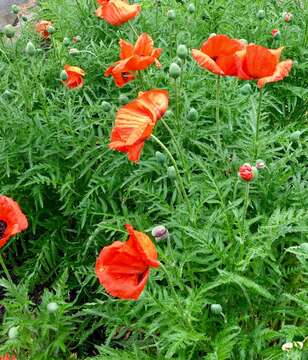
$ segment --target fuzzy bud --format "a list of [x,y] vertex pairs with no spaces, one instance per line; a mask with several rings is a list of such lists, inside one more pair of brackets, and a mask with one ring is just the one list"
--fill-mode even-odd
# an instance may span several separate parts
[[193,13],[195,12],[195,5],[192,3],[191,2],[188,6],[188,12],[192,14]]
[[181,59],[186,59],[188,56],[188,50],[186,46],[187,45],[180,44],[177,49],[177,56]]
[[47,304],[47,310],[49,313],[53,313],[57,311],[59,307],[59,305],[55,302],[51,302]]
[[13,96],[13,93],[9,90],[5,90],[2,95],[4,97],[2,98],[9,99]]
[[257,16],[259,20],[263,20],[265,17],[265,11],[261,9],[261,11],[260,9],[257,13]]
[[47,30],[49,34],[51,34],[55,33],[55,28],[52,26],[48,26]]
[[18,335],[18,327],[14,326],[10,328],[8,332],[8,337],[11,339],[16,339]]
[[156,151],[155,153],[155,157],[158,163],[162,164],[160,165],[164,164],[164,163],[166,159],[165,155],[159,151]]
[[245,96],[250,94],[252,93],[252,89],[250,84],[249,83],[245,83],[239,90],[241,95]]
[[27,16],[26,15],[22,15],[22,17],[21,17],[24,22],[27,22],[28,20]]
[[109,112],[112,108],[111,104],[109,102],[105,101],[103,101],[101,105],[102,105],[102,110],[105,112]]
[[18,14],[20,11],[20,7],[15,4],[13,4],[11,8],[12,13],[14,14]]
[[176,18],[176,14],[175,10],[171,9],[172,10],[168,10],[167,15],[168,19],[171,20],[175,20]]
[[283,15],[285,23],[286,22],[290,22],[292,20],[293,16],[292,14],[288,12],[284,12]]
[[179,65],[175,63],[171,63],[170,67],[169,68],[169,73],[170,77],[173,77],[171,78],[176,79],[180,77],[181,73],[181,69]]
[[187,119],[190,121],[194,121],[198,120],[198,111],[194,108],[192,108],[194,107],[190,108],[187,115]]
[[287,352],[291,350],[292,350],[293,347],[293,343],[292,342],[288,342],[282,345],[282,351]]
[[174,166],[169,166],[167,170],[167,174],[169,178],[173,180],[174,179],[176,178],[176,171]]
[[219,304],[211,304],[211,307],[210,308],[212,313],[217,314],[221,314],[222,312],[222,306]]
[[271,33],[274,39],[276,40],[280,40],[281,36],[281,34],[279,30],[280,29],[273,29]]
[[34,45],[31,41],[29,41],[26,46],[25,51],[27,55],[31,57],[35,55],[36,53],[36,49]]
[[123,94],[121,94],[118,99],[120,104],[123,105],[127,104],[129,101],[129,99],[127,95]]
[[71,42],[70,38],[66,37],[64,37],[63,40],[63,44],[64,46],[68,46],[72,43]]
[[248,182],[252,181],[257,175],[257,171],[258,171],[255,167],[250,165],[251,164],[245,163],[247,164],[242,165],[239,169],[238,175],[243,181]]
[[256,160],[256,164],[255,166],[257,170],[258,168],[258,170],[266,168],[266,164],[265,161],[261,160],[263,159],[260,159]]
[[14,37],[15,33],[15,30],[13,26],[9,24],[5,26],[4,25],[3,31],[6,37],[10,39]]
[[163,225],[159,225],[159,226],[154,227],[151,232],[153,237],[154,237],[156,241],[164,240],[164,239],[168,238],[169,234],[169,233],[168,229],[164,226]]

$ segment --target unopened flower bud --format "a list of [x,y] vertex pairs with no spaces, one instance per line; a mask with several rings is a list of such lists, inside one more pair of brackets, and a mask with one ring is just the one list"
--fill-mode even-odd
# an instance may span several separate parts
[[255,166],[258,170],[266,168],[266,164],[265,161],[261,160],[263,159],[260,159],[256,160],[256,166]]
[[24,22],[27,22],[28,20],[27,16],[26,15],[22,15],[22,17],[21,17]]
[[257,16],[259,20],[263,20],[265,17],[265,11],[261,9],[261,11],[260,9],[257,13]]
[[72,55],[77,55],[81,52],[76,48],[72,48],[69,50],[69,54]]
[[170,179],[175,179],[176,177],[176,171],[174,166],[169,166],[167,170],[167,174]]
[[170,20],[174,20],[176,18],[176,14],[175,10],[171,9],[172,10],[168,10],[167,15],[168,19]]
[[73,40],[73,43],[76,43],[81,41],[81,37],[78,35],[76,36],[74,36],[72,40]]
[[190,121],[194,121],[198,120],[198,111],[194,108],[192,108],[194,107],[190,108],[187,115],[187,119]]
[[188,50],[186,46],[187,45],[180,44],[177,49],[177,56],[181,59],[186,59],[188,56]]
[[13,14],[18,14],[20,11],[20,7],[15,4],[13,4],[11,8]]
[[53,313],[57,311],[59,307],[59,305],[55,302],[51,302],[47,304],[47,308],[48,312]]
[[292,342],[288,342],[282,345],[282,351],[288,352],[289,351],[293,348],[293,344]]
[[192,14],[193,13],[195,12],[195,5],[192,3],[191,2],[188,6],[188,12]]
[[64,70],[62,70],[60,74],[60,78],[62,81],[66,81],[68,79],[68,75],[66,71]]
[[168,230],[165,226],[161,225],[154,227],[151,232],[153,237],[154,237],[156,241],[164,240],[164,239],[168,238],[169,234]]
[[64,37],[63,40],[63,44],[64,46],[68,46],[72,43],[71,42],[70,38],[66,37]]
[[242,165],[239,169],[238,175],[243,181],[248,182],[252,181],[255,177],[256,178],[258,170],[253,166],[249,165],[251,164],[245,163],[247,164]]
[[249,83],[245,83],[239,90],[241,95],[245,95],[244,96],[248,95],[252,93],[252,89],[250,84]]
[[290,22],[292,20],[293,16],[292,14],[288,12],[284,12],[283,15],[285,23],[286,22]]
[[8,337],[11,339],[16,339],[18,335],[18,327],[14,326],[10,328],[8,332]]
[[47,30],[49,34],[53,34],[55,32],[55,28],[52,26],[48,26]]
[[128,95],[122,94],[118,97],[120,98],[118,99],[120,104],[123,105],[127,104],[129,102],[129,98],[126,96]]
[[170,77],[173,77],[171,78],[176,79],[180,77],[181,73],[181,69],[178,64],[174,63],[171,63],[171,64],[169,68],[169,73]]
[[29,41],[26,46],[26,47],[25,51],[27,55],[31,57],[35,55],[36,53],[36,49],[34,45],[31,41]]
[[280,29],[273,29],[271,33],[274,39],[276,40],[280,40],[281,36],[281,34],[279,30]]
[[111,104],[109,102],[105,101],[103,101],[101,105],[102,105],[102,110],[105,112],[109,112],[112,108]]
[[221,314],[222,312],[222,306],[219,304],[211,304],[211,307],[210,308],[212,313],[217,314]]
[[12,38],[13,38],[15,34],[15,30],[13,26],[9,24],[5,26],[4,25],[3,31],[6,37],[11,39]]
[[164,164],[166,158],[164,154],[159,151],[156,151],[155,153],[155,157],[158,163],[163,164]]

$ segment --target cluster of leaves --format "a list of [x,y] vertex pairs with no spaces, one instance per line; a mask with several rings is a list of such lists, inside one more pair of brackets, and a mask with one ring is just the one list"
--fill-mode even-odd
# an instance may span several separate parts
[[[199,68],[190,57],[182,64],[183,76],[181,84],[181,129],[176,128],[172,114],[165,118],[181,146],[183,160],[164,128],[158,123],[155,132],[178,160],[189,197],[192,212],[183,204],[172,179],[167,175],[168,159],[163,165],[155,159],[157,144],[147,141],[140,164],[136,166],[129,163],[125,156],[108,150],[109,136],[120,94],[133,99],[144,87],[136,80],[122,89],[116,89],[111,79],[103,78],[103,72],[118,56],[118,41],[120,37],[134,42],[135,36],[127,24],[116,29],[94,17],[95,1],[41,0],[39,4],[37,18],[51,20],[56,30],[49,43],[41,41],[33,31],[33,23],[29,22],[15,42],[9,44],[0,33],[0,167],[1,192],[18,200],[31,225],[27,233],[12,240],[4,250],[5,260],[15,282],[15,287],[2,280],[2,331],[0,354],[16,350],[21,359],[119,359],[202,359],[206,360],[243,359],[304,359],[308,351],[296,349],[286,356],[280,346],[287,341],[302,341],[308,333],[307,318],[307,226],[308,222],[307,161],[307,52],[307,10],[300,1],[249,2],[241,0],[196,1],[196,13],[187,12],[188,1],[142,1],[142,13],[133,23],[138,32],[147,32],[154,38],[155,46],[164,48],[161,70],[147,69],[145,76],[149,88],[170,88],[170,110],[175,108],[173,85],[168,76],[169,64],[175,60],[177,43],[196,49],[213,31],[271,47],[286,45],[285,56],[296,60],[291,75],[282,82],[266,87],[262,108],[259,153],[268,166],[251,186],[247,215],[243,220],[245,186],[237,178],[238,166],[253,159],[256,116],[257,88],[245,96],[240,93],[242,82],[227,77],[221,81],[221,148],[216,141],[215,110],[215,77]],[[147,288],[138,302],[124,302],[108,297],[98,283],[94,271],[95,259],[101,248],[116,239],[126,239],[123,223],[132,223],[137,230],[148,231],[155,225],[163,223],[170,230],[170,242],[157,244],[160,261],[165,264],[169,278],[160,270],[153,271]],[[85,86],[78,91],[67,91],[59,80],[59,74],[65,63],[82,67],[86,71]],[[80,35],[81,41],[75,45],[81,52],[71,56],[62,38]],[[41,50],[31,60],[23,52],[29,39]],[[270,32],[275,27],[281,28],[281,43],[273,41]],[[294,13],[292,23],[285,24],[281,15],[284,10]],[[192,106],[200,115],[193,123],[186,116]],[[112,103],[112,112],[104,113],[101,107],[102,100]],[[267,17],[261,22],[255,15],[262,5]],[[172,6],[177,18],[171,21],[165,14]],[[18,327],[17,337],[9,338],[7,334],[12,327]],[[211,312],[211,304],[221,304],[222,313]],[[47,305],[54,302],[60,307],[51,313]]]

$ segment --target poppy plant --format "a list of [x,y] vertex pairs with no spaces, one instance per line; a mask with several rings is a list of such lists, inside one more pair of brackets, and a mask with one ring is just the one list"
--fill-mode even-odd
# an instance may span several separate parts
[[288,75],[292,67],[292,60],[288,59],[279,63],[281,53],[284,48],[270,49],[254,44],[249,44],[244,50],[237,52],[237,56],[238,78],[245,80],[258,80],[257,85],[261,89],[265,84],[282,80]]
[[82,87],[84,82],[83,77],[85,76],[85,72],[80,68],[75,66],[66,65],[65,64],[64,69],[67,75],[67,79],[62,82],[70,89],[78,88]]
[[109,294],[121,299],[132,300],[138,300],[146,284],[149,277],[151,267],[157,268],[160,264],[155,246],[147,235],[134,229],[131,225],[127,224],[125,226],[129,234],[129,238],[126,242],[116,241],[111,245],[107,246],[102,249],[96,262],[96,274],[100,282]]
[[225,76],[237,76],[237,71],[235,53],[240,50],[244,48],[244,43],[236,39],[232,39],[225,35],[216,35],[211,37],[206,41],[203,44],[200,50],[196,49],[192,49],[192,55],[194,59],[201,67],[206,69],[215,74]]
[[127,1],[123,0],[96,0],[100,6],[96,11],[96,16],[100,17],[112,25],[117,26],[121,25],[127,22],[135,17],[139,14],[141,10],[141,6],[138,4],[134,4],[130,5]]
[[48,30],[49,27],[52,27],[52,22],[44,20],[42,20],[38,22],[35,27],[37,33],[38,32],[41,36],[42,38],[47,39],[49,38],[50,34]]
[[104,76],[108,76],[112,75],[117,86],[120,87],[124,85],[130,81],[134,79],[136,71],[144,70],[152,64],[155,63],[157,67],[161,66],[158,60],[162,50],[161,48],[154,48],[154,43],[151,37],[146,33],[142,33],[139,37],[134,45],[122,39],[120,41],[120,60],[111,65],[105,72]]
[[8,241],[11,237],[25,230],[28,226],[28,222],[26,216],[24,215],[17,202],[8,197],[1,195],[0,198],[0,248],[2,248]]
[[138,162],[145,142],[151,135],[156,122],[163,116],[167,109],[169,100],[167,91],[156,89],[155,89],[139,94],[138,98],[120,108],[116,114],[115,125],[111,134],[111,140],[109,147],[118,151],[127,153],[129,161]]

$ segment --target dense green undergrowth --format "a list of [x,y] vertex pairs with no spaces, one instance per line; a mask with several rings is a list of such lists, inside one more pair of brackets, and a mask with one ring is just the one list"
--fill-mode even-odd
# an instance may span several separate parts
[[[296,347],[287,353],[280,348],[285,342],[303,341],[308,336],[307,267],[308,194],[307,70],[307,7],[299,1],[197,1],[196,13],[187,12],[188,1],[163,1],[158,8],[155,1],[142,0],[142,13],[133,23],[138,33],[147,32],[164,51],[160,59],[163,68],[152,67],[145,71],[146,89],[138,80],[118,89],[112,80],[103,76],[105,69],[118,58],[118,39],[123,38],[135,43],[136,37],[128,25],[113,27],[94,16],[96,1],[53,0],[39,2],[35,19],[51,19],[56,30],[47,49],[33,30],[33,21],[27,22],[16,42],[10,43],[0,33],[0,193],[16,198],[29,220],[29,230],[13,239],[2,251],[15,285],[1,279],[1,330],[0,353],[16,351],[19,359],[101,359],[123,360],[171,359],[190,360],[307,359],[307,340],[303,349]],[[250,94],[242,95],[243,82],[233,78],[221,78],[221,148],[217,142],[215,118],[215,76],[197,66],[190,56],[184,64],[180,96],[181,126],[177,130],[172,113],[164,118],[174,132],[183,152],[185,167],[168,133],[159,121],[154,134],[162,140],[178,161],[189,198],[191,210],[181,200],[173,179],[167,176],[168,158],[163,165],[156,160],[155,153],[160,147],[151,140],[147,140],[139,165],[130,164],[126,156],[108,149],[109,137],[121,93],[134,100],[139,91],[166,87],[170,92],[170,109],[175,111],[174,87],[168,73],[169,66],[176,56],[177,43],[196,49],[213,31],[274,48],[285,45],[283,57],[296,60],[289,77],[280,82],[266,85],[263,96],[259,148],[258,154],[268,165],[250,186],[247,214],[243,221],[245,184],[238,179],[238,167],[247,162],[253,163],[258,91],[254,83]],[[149,283],[138,302],[118,300],[107,295],[99,284],[94,272],[95,260],[101,248],[115,240],[126,240],[125,223],[132,223],[136,229],[149,233],[155,225],[164,224],[170,231],[170,242],[157,242],[160,261],[165,265],[176,292],[175,296],[161,269],[152,271]],[[82,67],[86,72],[84,88],[68,91],[59,80],[59,74],[65,63]],[[81,41],[74,45],[81,53],[71,56],[62,38],[80,35]],[[41,51],[31,58],[27,57],[24,50],[30,39]],[[187,114],[191,106],[198,110],[198,119],[188,120]],[[283,22],[282,11],[290,11],[294,16],[290,23]],[[104,113],[101,105],[104,100],[112,103],[112,112]],[[272,28],[280,28],[281,41],[272,40]],[[173,7],[177,18],[171,22],[165,14]],[[211,312],[211,304],[221,304],[222,313]],[[8,330],[18,326],[18,336],[9,338]],[[267,12],[262,22],[255,15],[261,8]],[[48,311],[47,305],[54,302],[60,307],[54,312]]]

